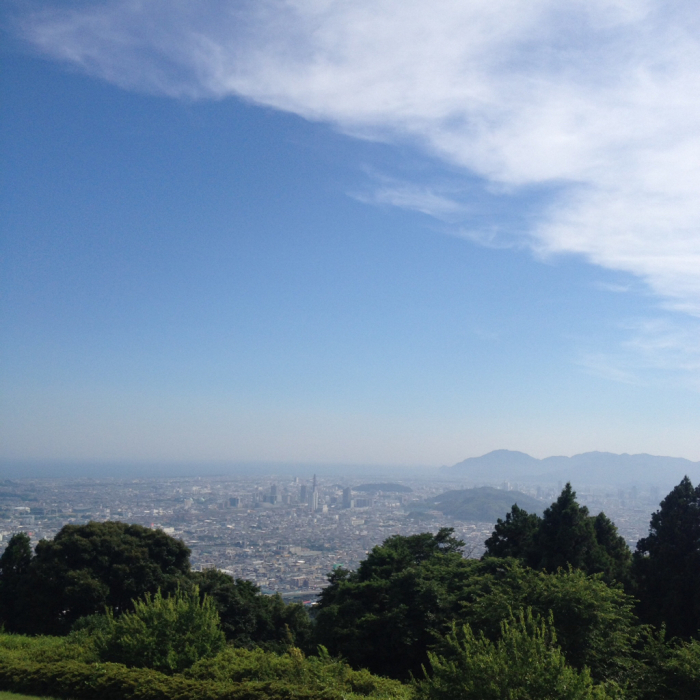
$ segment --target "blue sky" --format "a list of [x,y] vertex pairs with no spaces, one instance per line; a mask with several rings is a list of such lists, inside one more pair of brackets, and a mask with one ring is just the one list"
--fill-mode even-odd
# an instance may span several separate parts
[[206,3],[118,0],[96,3],[13,2],[3,10],[1,223],[2,249],[0,459],[7,461],[277,461],[445,465],[498,448],[519,449],[539,457],[595,450],[665,454],[700,460],[700,70],[699,13],[693,3],[627,2],[476,2],[472,3],[316,0]]

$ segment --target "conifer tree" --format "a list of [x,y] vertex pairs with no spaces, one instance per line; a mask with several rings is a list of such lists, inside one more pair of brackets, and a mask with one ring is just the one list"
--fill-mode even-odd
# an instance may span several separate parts
[[634,569],[640,601],[640,612],[644,620],[657,625],[665,624],[669,634],[686,638],[693,636],[700,637],[700,484],[695,489],[687,476],[661,501],[660,509],[651,516],[649,535],[638,542],[634,558]]

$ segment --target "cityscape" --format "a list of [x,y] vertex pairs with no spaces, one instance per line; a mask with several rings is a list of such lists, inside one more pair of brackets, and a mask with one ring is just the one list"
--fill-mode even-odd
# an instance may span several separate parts
[[[52,538],[65,524],[115,520],[158,528],[189,546],[194,570],[217,568],[235,577],[252,581],[266,593],[280,593],[285,599],[311,601],[326,584],[328,574],[339,567],[355,569],[370,549],[394,534],[407,535],[450,527],[465,544],[464,556],[479,557],[495,523],[466,521],[421,506],[425,500],[447,491],[478,485],[433,478],[417,478],[378,483],[328,476],[305,478],[289,476],[202,477],[151,479],[21,479],[0,481],[0,551],[15,532],[27,532],[34,545],[43,538]],[[658,507],[659,489],[642,490],[632,486],[626,489],[594,488],[578,492],[578,500],[593,513],[604,511],[615,523],[631,549],[648,531],[650,514]],[[525,493],[541,500],[543,509],[558,497],[556,488],[503,483],[498,488]]]

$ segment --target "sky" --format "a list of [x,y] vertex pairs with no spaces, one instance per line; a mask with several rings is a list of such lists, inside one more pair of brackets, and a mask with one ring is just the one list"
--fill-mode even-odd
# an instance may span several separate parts
[[0,98],[0,271],[0,462],[291,462],[438,466],[505,447],[540,457],[596,450],[700,458],[700,12],[697,2],[646,0],[416,2],[412,0],[118,0],[58,2],[11,0],[2,7]]

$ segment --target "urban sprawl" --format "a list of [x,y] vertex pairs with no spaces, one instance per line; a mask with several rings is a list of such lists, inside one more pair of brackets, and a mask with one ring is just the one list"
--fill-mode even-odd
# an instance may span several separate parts
[[[216,568],[237,577],[255,582],[265,593],[278,592],[288,599],[311,601],[327,582],[327,574],[338,567],[355,569],[371,548],[394,534],[409,535],[450,526],[465,543],[465,556],[480,557],[484,542],[493,529],[494,522],[467,522],[419,507],[426,499],[446,491],[475,485],[437,479],[407,479],[395,484],[379,484],[331,478],[260,477],[203,477],[160,479],[24,479],[0,481],[0,552],[13,532],[27,532],[35,545],[41,538],[52,538],[64,524],[116,520],[160,529],[184,541],[191,550],[193,569]],[[591,512],[606,511],[632,548],[647,532],[650,513],[659,505],[656,492],[641,494],[632,489],[578,491],[579,501],[589,506]],[[500,483],[500,488],[521,490],[550,503],[558,494],[556,489]]]

